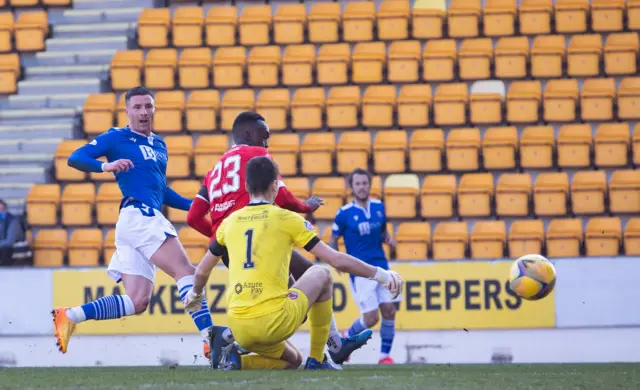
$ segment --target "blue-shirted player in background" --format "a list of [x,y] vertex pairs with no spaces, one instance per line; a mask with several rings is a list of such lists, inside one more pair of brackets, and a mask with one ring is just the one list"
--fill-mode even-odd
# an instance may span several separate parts
[[[126,93],[126,111],[130,125],[123,128],[113,128],[74,152],[67,161],[70,166],[84,172],[110,172],[114,174],[123,195],[115,236],[116,251],[110,260],[107,272],[116,282],[122,281],[127,295],[105,296],[81,306],[70,308],[55,308],[53,312],[55,333],[60,351],[66,353],[69,340],[78,323],[88,320],[110,320],[141,313],[147,309],[154,286],[156,266],[175,279],[183,303],[194,281],[195,268],[189,260],[177,236],[175,228],[160,212],[163,205],[189,211],[192,201],[181,196],[167,186],[166,180],[167,156],[166,145],[162,138],[152,133],[155,108],[153,92],[143,87],[135,87]],[[201,309],[190,313],[198,329],[206,341],[212,321],[206,299],[202,299]],[[209,356],[209,344],[205,341],[204,355]],[[103,156],[107,158],[107,164],[96,159]]]
[[[354,200],[340,208],[336,215],[332,229],[331,246],[337,250],[339,237],[343,236],[347,253],[372,265],[388,270],[388,261],[384,252],[383,242],[395,247],[394,242],[386,230],[386,215],[384,205],[380,200],[370,198],[370,191],[371,175],[363,169],[356,169],[348,177],[348,183],[353,193]],[[362,317],[355,320],[348,332],[349,336],[360,333],[364,330],[375,326],[379,319],[378,311],[381,311],[382,319],[380,334],[382,342],[379,364],[395,364],[389,355],[392,345],[395,332],[395,316],[396,312],[394,303],[401,300],[401,295],[394,299],[389,291],[378,287],[378,284],[365,278],[358,277],[351,275],[351,284],[355,300],[359,307]]]

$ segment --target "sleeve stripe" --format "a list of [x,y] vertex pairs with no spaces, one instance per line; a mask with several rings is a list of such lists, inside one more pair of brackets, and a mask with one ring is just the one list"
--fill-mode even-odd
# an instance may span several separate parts
[[280,189],[282,187],[286,187],[283,181],[282,180],[278,180],[277,185],[277,189]]
[[210,203],[209,200],[199,194],[197,194],[196,197],[197,198],[201,199],[207,203]]
[[304,247],[305,250],[307,251],[311,251],[320,241],[320,239],[316,236],[314,235],[310,240]]
[[209,251],[215,256],[221,257],[224,253],[224,246],[221,245],[217,240],[213,241],[209,247]]

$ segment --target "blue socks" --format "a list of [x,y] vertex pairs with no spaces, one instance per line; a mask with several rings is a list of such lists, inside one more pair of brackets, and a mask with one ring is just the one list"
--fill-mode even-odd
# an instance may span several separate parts
[[361,317],[356,319],[350,328],[349,327],[348,334],[349,336],[353,336],[360,333],[366,329],[367,329],[362,318]]
[[[207,338],[208,330],[213,324],[206,298],[204,296],[200,309],[190,313],[191,316],[196,326],[203,337]],[[190,275],[184,277],[177,281],[177,285],[180,297],[183,303],[185,302],[185,297],[193,285],[195,277],[194,275]]]
[[67,309],[67,316],[76,323],[79,323],[88,320],[102,320],[117,319],[126,316],[133,315],[135,311],[133,302],[128,295],[112,295],[102,297],[92,302],[73,308]]
[[395,320],[388,320],[382,319],[381,324],[380,330],[381,342],[381,354],[382,358],[387,357],[391,350],[395,333]]

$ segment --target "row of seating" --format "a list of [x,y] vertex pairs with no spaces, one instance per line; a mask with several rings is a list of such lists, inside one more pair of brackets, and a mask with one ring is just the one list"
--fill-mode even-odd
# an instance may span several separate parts
[[24,7],[36,7],[40,6],[47,7],[52,7],[69,6],[72,4],[72,0],[0,0],[0,8],[9,7],[21,8]]
[[44,42],[49,33],[48,15],[46,11],[34,11],[30,12],[21,12],[15,21],[14,16],[11,12],[0,13],[0,53],[5,53],[13,51],[14,49],[20,52],[32,52],[44,50]]
[[521,0],[519,8],[517,0],[487,0],[482,8],[482,0],[452,0],[447,10],[443,0],[423,4],[419,2],[411,9],[409,0],[382,1],[378,12],[374,2],[362,1],[348,2],[341,13],[341,3],[318,2],[312,5],[307,15],[305,4],[281,5],[273,12],[271,5],[258,5],[244,6],[239,16],[237,7],[212,7],[206,16],[202,7],[183,7],[176,10],[172,18],[170,9],[145,9],[138,19],[138,45],[144,48],[167,47],[225,46],[239,44],[243,46],[298,43],[356,42],[379,40],[431,39],[446,36],[453,38],[465,38],[483,35],[490,37],[533,34],[603,32],[622,31],[626,28],[630,30],[640,30],[640,4],[637,0],[620,0],[596,0],[590,5],[589,0],[557,0],[554,5],[553,0]]

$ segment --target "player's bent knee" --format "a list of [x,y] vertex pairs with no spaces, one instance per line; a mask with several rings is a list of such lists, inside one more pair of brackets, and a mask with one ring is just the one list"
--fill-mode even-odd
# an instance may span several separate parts
[[379,316],[377,311],[366,313],[363,316],[364,323],[367,328],[371,328],[377,324],[379,320]]
[[386,305],[381,305],[380,307],[380,311],[383,319],[388,320],[394,320],[395,318],[396,313],[396,309],[394,305],[393,304],[390,304]]
[[133,300],[135,314],[140,314],[146,311],[148,306],[150,302],[150,298],[146,297],[144,298],[138,298]]
[[294,370],[301,366],[303,359],[302,355],[298,350],[296,354],[296,355],[293,361],[287,362],[287,367],[286,365],[285,369],[292,369]]

